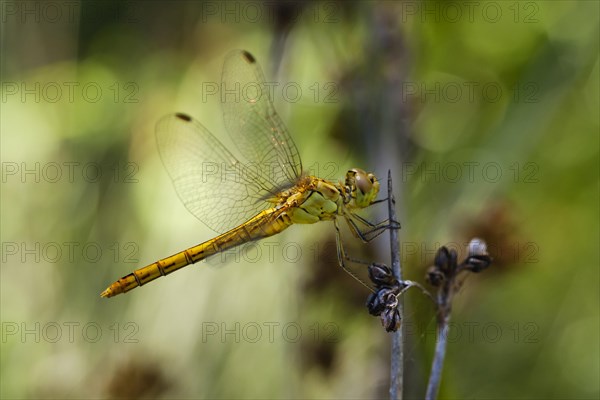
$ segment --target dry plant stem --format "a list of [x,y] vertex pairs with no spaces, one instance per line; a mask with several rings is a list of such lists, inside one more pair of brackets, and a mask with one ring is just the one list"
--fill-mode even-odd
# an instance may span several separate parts
[[433,400],[437,398],[440,384],[446,350],[450,315],[448,315],[438,322],[436,344],[434,358],[432,364],[432,368],[425,398],[428,400]]
[[438,311],[437,320],[437,331],[435,351],[425,399],[428,400],[435,400],[438,396],[446,350],[449,324],[451,313],[451,303],[453,279],[445,282],[438,292],[437,301],[437,307]]
[[457,265],[457,251],[449,250],[444,246],[440,247],[436,254],[434,264],[428,269],[427,278],[432,285],[438,287],[435,303],[437,320],[437,332],[435,350],[432,363],[432,367],[425,397],[428,400],[435,400],[438,396],[446,350],[451,312],[452,299],[459,289],[462,283],[459,277],[462,272],[480,272],[489,267],[494,259],[488,254],[486,242],[478,238],[472,238],[468,246],[468,256],[461,264]]
[[[402,322],[400,327],[397,331],[393,333],[392,340],[390,376],[390,388],[389,392],[391,400],[402,399],[403,395],[403,327]],[[392,228],[390,232],[391,262],[392,272],[395,278],[402,283],[402,277],[398,233],[398,229]],[[388,171],[388,215],[390,223],[396,222],[395,201],[393,196],[391,171]],[[399,296],[398,303],[398,309],[400,317],[400,321],[403,321],[403,301],[401,296]]]

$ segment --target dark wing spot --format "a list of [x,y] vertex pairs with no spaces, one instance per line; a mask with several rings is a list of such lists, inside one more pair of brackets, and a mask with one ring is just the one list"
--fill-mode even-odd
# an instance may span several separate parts
[[244,50],[243,52],[242,50],[242,55],[247,62],[251,64],[254,64],[256,61],[252,54]]
[[192,118],[186,114],[180,113],[176,113],[175,116],[180,119],[186,122],[191,122]]

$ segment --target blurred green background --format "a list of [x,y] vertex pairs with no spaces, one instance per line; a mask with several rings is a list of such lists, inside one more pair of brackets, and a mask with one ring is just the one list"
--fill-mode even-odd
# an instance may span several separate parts
[[[264,68],[267,81],[276,82],[273,102],[299,146],[306,170],[337,181],[354,165],[384,176],[391,169],[402,226],[400,233],[405,276],[421,281],[437,247],[446,244],[461,251],[472,236],[485,238],[496,261],[492,268],[467,280],[454,304],[453,321],[440,398],[598,398],[599,394],[599,63],[599,2],[280,2],[1,2],[1,142],[2,172],[1,213],[1,398],[382,398],[388,395],[390,338],[363,305],[368,292],[336,267],[332,224],[293,227],[278,236],[229,254],[226,262],[213,261],[191,267],[128,294],[104,300],[98,294],[114,280],[138,268],[216,235],[187,212],[179,201],[157,154],[153,126],[161,116],[178,110],[194,116],[227,144],[218,97],[205,85],[219,82],[223,57],[234,48],[250,50]],[[431,306],[417,292],[406,296],[406,397],[422,398],[430,366],[435,328]],[[350,253],[360,258],[388,263],[389,245],[386,235],[369,247],[348,239]]]

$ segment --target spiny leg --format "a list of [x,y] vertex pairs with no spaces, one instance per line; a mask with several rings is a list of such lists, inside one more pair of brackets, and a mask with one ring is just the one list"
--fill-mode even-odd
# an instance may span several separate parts
[[360,239],[365,243],[367,243],[373,240],[385,231],[387,227],[383,227],[366,231],[362,231],[357,225],[351,218],[347,218],[348,226],[349,224],[350,229],[354,236]]
[[[388,219],[378,223],[374,223],[357,214],[351,214],[356,218],[365,225],[371,228],[374,228],[380,226],[386,226],[390,228],[400,229],[402,227],[398,221],[391,221]],[[389,198],[387,196],[386,198],[380,199],[373,202],[368,206],[370,207],[374,205],[383,203],[387,203]],[[392,197],[392,203],[395,204],[395,201]]]
[[[354,236],[359,238],[365,243],[369,242],[373,240],[380,235],[385,231],[389,229],[399,229],[399,223],[397,226],[393,223],[388,223],[388,220],[382,222],[376,225],[371,223],[367,221],[355,214],[349,214],[345,216],[348,223]],[[363,223],[368,222],[367,226],[371,226],[373,228],[362,231],[358,226],[354,220],[356,218]]]
[[387,219],[378,223],[373,223],[358,214],[351,213],[352,217],[355,218],[361,222],[366,226],[370,227],[371,228],[384,227],[389,228],[400,229],[401,227],[400,223],[397,221],[391,221]]
[[341,238],[341,234],[339,226],[337,219],[334,219],[334,223],[336,231],[336,247],[339,267],[340,265],[345,272],[346,272],[356,280],[372,292],[374,290],[368,285],[346,266],[345,261],[353,262],[368,265],[373,264],[364,261],[351,258],[347,256],[344,250],[343,245]]
[[370,205],[373,205],[381,203],[386,202],[388,201],[388,197],[383,198],[378,200],[373,201]]

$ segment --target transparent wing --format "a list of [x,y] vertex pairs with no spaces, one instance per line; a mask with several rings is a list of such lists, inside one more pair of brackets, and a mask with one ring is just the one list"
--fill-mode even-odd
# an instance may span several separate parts
[[271,206],[265,199],[273,196],[277,193],[276,185],[254,168],[241,163],[199,122],[184,114],[178,113],[163,117],[157,124],[156,129],[157,145],[164,165],[182,202],[191,213],[216,232],[222,233],[244,222],[261,211]]
[[270,96],[269,89],[265,82],[264,76],[260,67],[252,55],[245,51],[237,50],[228,54],[223,67],[221,87],[221,97],[224,121],[227,130],[240,152],[247,161],[254,165],[278,187],[288,187],[295,182],[302,174],[302,165],[298,150],[294,142],[274,108]]

